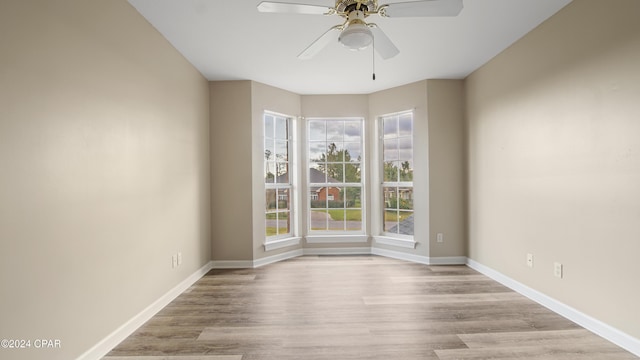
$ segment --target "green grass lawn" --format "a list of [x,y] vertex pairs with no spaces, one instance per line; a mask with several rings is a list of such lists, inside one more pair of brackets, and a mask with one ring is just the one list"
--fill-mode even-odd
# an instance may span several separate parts
[[401,213],[400,217],[396,211],[391,211],[387,210],[386,212],[385,210],[385,221],[402,221],[411,215],[413,213],[407,212],[401,212]]
[[[266,215],[266,219],[274,220],[278,217],[275,216],[279,213],[267,213]],[[279,218],[280,220],[287,219],[288,217],[288,213],[286,212],[280,212]]]
[[347,221],[362,221],[362,210],[358,209],[346,209],[346,211],[343,209],[317,209],[319,210],[312,210],[316,212],[321,212],[328,213],[332,220],[337,221],[341,221],[345,220],[345,215]]
[[[273,236],[278,234],[276,230],[278,229],[275,227],[266,227],[266,236]],[[284,228],[280,228],[280,234],[285,234],[287,233],[287,229],[285,226]]]

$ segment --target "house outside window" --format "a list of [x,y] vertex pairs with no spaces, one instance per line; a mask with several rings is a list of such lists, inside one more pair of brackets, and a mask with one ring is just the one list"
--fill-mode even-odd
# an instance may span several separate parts
[[363,162],[363,118],[351,118],[325,119],[318,118],[307,120],[307,131],[308,187],[310,195],[308,213],[309,234],[364,234],[363,217],[364,219],[362,166]]
[[292,180],[290,175],[292,167],[291,160],[291,118],[265,111],[263,118],[264,122],[264,165],[265,199],[266,206],[265,213],[265,235],[267,239],[274,239],[291,237],[293,232],[292,225],[293,208],[292,203]]
[[383,204],[383,224],[382,228],[384,236],[411,238],[414,234],[413,177],[413,112],[409,111],[380,117],[381,133],[382,161],[382,184],[381,188]]

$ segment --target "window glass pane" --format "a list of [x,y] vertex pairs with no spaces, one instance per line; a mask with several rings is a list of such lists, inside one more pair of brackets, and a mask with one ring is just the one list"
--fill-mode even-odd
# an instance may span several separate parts
[[397,160],[398,158],[398,139],[396,138],[392,138],[390,139],[385,139],[383,145],[383,153],[384,161]]
[[289,208],[290,203],[289,194],[289,189],[278,189],[277,191],[278,205],[278,210],[288,210]]
[[273,117],[269,115],[265,115],[264,118],[264,134],[265,138],[273,139],[274,135],[274,119]]
[[325,122],[323,121],[309,121],[309,140],[312,141],[317,141],[319,140],[326,141],[326,133]]
[[398,209],[403,210],[413,210],[413,187],[399,187],[397,191],[398,203]]
[[290,225],[290,219],[289,214],[291,214],[287,211],[283,211],[285,212],[278,212],[277,215],[278,220],[277,225],[277,229],[278,235],[280,235],[287,234],[291,232]]
[[268,236],[273,236],[277,235],[277,213],[266,213],[265,224],[265,235]]
[[288,119],[282,117],[278,117],[276,118],[275,129],[275,138],[278,139],[288,139]]
[[328,210],[329,217],[328,226],[328,230],[339,231],[345,230],[345,209],[337,209],[333,208]]
[[385,208],[390,209],[397,209],[397,188],[395,187],[383,187],[383,194],[384,204]]
[[276,194],[276,190],[274,189],[267,189],[265,199],[266,197],[266,209],[269,210],[276,210],[277,208]]
[[265,162],[265,183],[274,183],[276,175],[275,164],[274,162]]
[[412,114],[405,114],[401,116],[400,116],[399,120],[398,133],[399,136],[412,136],[413,132],[413,125]]
[[322,162],[326,161],[326,143],[324,142],[310,142],[309,145],[309,161],[312,162]]
[[397,210],[385,210],[384,213],[383,231],[386,232],[391,232],[390,230],[393,228],[397,228],[399,222],[398,219],[398,214]]
[[321,171],[327,174],[327,183],[340,183],[344,181],[344,163],[328,163],[326,164],[319,164]]
[[383,232],[392,234],[413,235],[413,167],[414,163],[413,156],[413,116],[410,112],[382,118],[383,138],[382,142],[383,152],[383,185],[382,190],[384,202],[383,219],[384,217]]
[[277,175],[275,179],[275,182],[281,184],[286,184],[290,183],[288,168],[289,164],[287,163],[277,162],[279,163],[275,163],[276,173]]
[[412,138],[408,137],[403,137],[405,138],[399,138],[398,141],[398,159],[403,160],[412,160],[413,153],[413,149]]
[[326,152],[326,161],[329,162],[343,162],[344,160],[344,154],[343,143],[341,142],[335,143],[337,142],[332,142],[327,145]]
[[362,230],[362,209],[346,209],[345,214],[346,212],[346,230],[351,231],[355,231]]
[[346,208],[361,208],[361,188],[357,187],[344,187],[344,200]]
[[398,176],[399,170],[397,164],[397,162],[393,161],[386,161],[383,165],[383,181],[386,182],[397,182],[399,178],[399,174]]
[[288,141],[276,140],[275,143],[275,160],[280,161],[287,161],[288,159]]
[[326,123],[327,135],[327,141],[330,142],[336,142],[334,141],[342,142],[344,138],[344,121],[331,121]]
[[265,135],[264,140],[264,166],[265,188],[265,237],[286,236],[292,233],[290,220],[292,207],[291,198],[292,185],[289,175],[289,156],[291,143],[288,138],[289,132],[290,119],[286,117],[264,113],[264,122]]
[[347,162],[360,162],[362,158],[362,148],[360,143],[354,142],[350,142],[348,143],[344,143],[345,154],[344,155],[344,161]]
[[344,163],[345,179],[345,183],[360,183],[361,181],[361,172],[360,168],[361,164],[359,163],[346,163],[345,165]]
[[271,161],[275,160],[275,148],[273,140],[269,139],[265,139],[265,143],[264,156],[266,161]]
[[327,230],[328,226],[328,220],[329,216],[326,209],[319,209],[315,210],[310,210],[310,230]]
[[405,182],[412,182],[413,180],[413,166],[412,162],[408,161],[404,161],[399,164],[401,165],[400,166],[399,171],[400,181]]
[[316,163],[318,164],[313,164],[313,165],[309,170],[309,183],[314,184],[323,184],[327,182],[326,173],[325,174],[326,164],[322,163]]
[[397,135],[398,129],[397,120],[394,118],[385,118],[383,121],[383,134],[384,138],[392,137],[396,137]]
[[398,222],[395,229],[392,227],[389,232],[401,234],[406,235],[414,235],[414,219],[413,212],[399,211]]
[[[362,210],[360,202],[362,188],[361,167],[363,159],[363,135],[362,120],[345,119],[337,120],[333,119],[319,120],[314,119],[308,122],[310,138],[308,151],[309,155],[309,168],[310,226],[310,230],[349,231],[353,230],[362,231]],[[324,140],[320,136],[321,129],[327,130]],[[345,186],[344,184],[356,184],[360,186]]]
[[362,125],[360,121],[345,121],[344,141],[355,141],[359,143],[362,137]]

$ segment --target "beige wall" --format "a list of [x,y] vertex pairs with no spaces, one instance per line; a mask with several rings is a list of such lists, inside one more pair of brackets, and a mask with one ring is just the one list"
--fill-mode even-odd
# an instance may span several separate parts
[[[466,196],[466,130],[464,114],[464,82],[460,80],[428,80],[427,84],[429,151],[429,202],[430,206],[429,219],[430,257],[434,258],[466,256]],[[443,234],[443,243],[436,242],[438,232]]]
[[252,176],[257,175],[252,173],[252,81],[217,81],[210,82],[211,142],[211,176],[212,188],[211,192],[212,212],[212,260],[253,260],[253,227]]
[[[471,258],[635,337],[640,339],[640,288],[635,283],[640,270],[640,225],[640,107],[637,102],[640,97],[640,2],[633,0],[602,1],[596,0],[580,0],[572,3],[469,77],[466,83],[467,89],[469,181],[469,254]],[[565,276],[562,280],[553,276],[553,262],[564,263]],[[534,253],[534,268],[528,268],[524,259],[527,253]]]
[[[97,1],[68,0],[0,2],[0,227],[0,339],[61,339],[61,350],[0,350],[0,357],[15,359],[75,359],[210,260],[209,102],[207,81],[124,0]],[[172,270],[170,257],[181,250],[184,264]]]

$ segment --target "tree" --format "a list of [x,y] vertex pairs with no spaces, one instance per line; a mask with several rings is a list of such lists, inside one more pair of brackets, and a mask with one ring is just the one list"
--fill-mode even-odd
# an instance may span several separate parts
[[383,171],[383,181],[386,182],[394,182],[398,181],[398,169],[392,161],[386,161],[388,162],[384,162]]
[[330,177],[341,182],[354,182],[359,183],[361,178],[359,160],[360,162],[360,157],[358,157],[358,162],[351,162],[351,156],[348,150],[344,149],[338,150],[335,142],[328,145],[326,153],[321,154],[319,158],[314,161],[318,163],[318,169]]
[[400,180],[403,181],[413,181],[413,169],[410,168],[410,164],[409,161],[403,161],[401,165]]
[[266,182],[272,182],[275,177],[275,175],[270,171],[269,166],[269,161],[272,155],[272,153],[269,149],[265,149],[265,161],[266,159],[265,166],[265,178]]
[[413,170],[409,161],[405,161],[400,164],[400,169],[397,167],[395,162],[391,161],[384,162],[383,171],[383,181],[387,182],[408,181],[413,181]]

